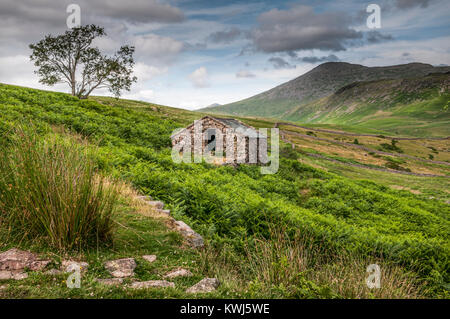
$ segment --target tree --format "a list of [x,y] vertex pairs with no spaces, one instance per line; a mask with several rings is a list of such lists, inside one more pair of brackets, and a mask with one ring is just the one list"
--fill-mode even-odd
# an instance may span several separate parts
[[70,86],[72,95],[81,98],[87,98],[95,89],[106,88],[118,98],[122,89],[129,91],[132,83],[137,81],[136,77],[131,75],[134,64],[133,55],[135,48],[127,45],[123,46],[111,57],[102,54],[97,47],[92,47],[92,43],[95,38],[105,36],[104,28],[92,24],[73,28],[58,36],[48,35],[37,43],[29,46],[32,51],[30,58],[38,69],[34,72],[40,76],[39,82],[51,86],[57,83],[66,83]]

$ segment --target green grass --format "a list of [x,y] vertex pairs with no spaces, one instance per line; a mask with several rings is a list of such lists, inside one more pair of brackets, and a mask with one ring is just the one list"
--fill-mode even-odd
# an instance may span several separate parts
[[18,241],[24,240],[44,242],[48,245],[63,250],[81,249],[90,246],[104,245],[112,240],[112,224],[111,217],[115,209],[117,200],[117,191],[111,186],[106,186],[102,178],[96,175],[93,162],[81,148],[73,142],[56,138],[49,138],[41,140],[33,130],[28,131],[19,128],[14,130],[9,143],[3,147],[0,157],[0,228],[9,230],[8,236]]
[[[271,235],[270,227],[274,222],[288,232],[302,231],[311,234],[315,244],[320,244],[331,259],[338,252],[346,252],[363,260],[381,259],[416,275],[422,283],[427,282],[428,296],[443,296],[449,279],[449,208],[447,204],[409,193],[393,190],[378,183],[359,181],[329,173],[298,162],[294,156],[281,158],[279,172],[274,175],[261,175],[257,166],[217,167],[206,164],[176,164],[171,160],[170,135],[174,128],[184,126],[188,121],[167,114],[178,110],[162,108],[163,112],[146,107],[123,107],[120,100],[111,105],[90,100],[80,101],[66,95],[3,85],[0,88],[0,133],[5,134],[18,124],[31,119],[42,132],[49,132],[51,126],[63,126],[70,130],[87,136],[96,149],[93,155],[97,168],[115,177],[128,180],[141,191],[167,203],[177,218],[187,222],[214,246],[227,245],[236,259],[246,262],[245,248],[246,242],[263,238],[270,241]],[[130,250],[117,250],[117,256],[134,255],[131,243]],[[220,294],[231,293],[226,284]],[[255,124],[271,123],[253,119]],[[160,294],[171,297],[171,291]],[[300,296],[288,292],[284,296]],[[189,113],[191,119],[197,114]]]

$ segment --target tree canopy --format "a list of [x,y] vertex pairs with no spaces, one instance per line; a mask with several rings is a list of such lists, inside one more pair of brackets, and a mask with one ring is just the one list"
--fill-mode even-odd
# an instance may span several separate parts
[[118,98],[122,89],[129,91],[132,83],[137,81],[136,77],[132,75],[134,63],[133,54],[136,49],[132,46],[124,45],[111,57],[102,54],[98,48],[92,46],[93,39],[107,35],[103,28],[92,24],[73,28],[58,36],[49,35],[35,44],[29,46],[32,51],[30,58],[38,69],[34,72],[39,75],[41,83],[52,86],[57,83],[66,83],[70,86],[72,95],[81,98],[87,98],[95,89],[106,88]]

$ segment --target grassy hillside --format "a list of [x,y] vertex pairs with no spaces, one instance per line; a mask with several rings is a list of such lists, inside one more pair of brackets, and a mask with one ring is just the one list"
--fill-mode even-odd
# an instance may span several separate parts
[[340,89],[329,97],[298,107],[283,116],[285,118],[294,121],[313,123],[323,123],[343,125],[351,125],[355,127],[384,130],[396,135],[427,136],[450,136],[450,112],[448,108],[450,97],[449,89],[450,85],[450,74],[434,74],[423,77],[398,80],[384,80],[354,83]]
[[383,79],[397,79],[426,76],[427,74],[435,72],[446,72],[450,71],[450,67],[434,67],[428,64],[416,63],[401,65],[381,67],[368,67],[360,65],[341,62],[329,62],[320,65],[312,70],[299,77],[260,94],[241,101],[225,105],[204,108],[202,111],[210,113],[215,113],[250,116],[258,116],[284,118],[296,108],[301,109],[303,105],[328,96],[332,94],[342,87],[358,81],[371,81]]
[[[202,263],[198,271],[205,275],[215,275],[225,283],[217,294],[221,296],[262,297],[392,297],[401,291],[400,296],[445,296],[449,281],[450,232],[449,204],[405,191],[392,189],[381,184],[337,175],[300,162],[302,155],[283,144],[279,173],[272,175],[260,175],[259,167],[243,165],[236,168],[228,166],[217,167],[209,164],[176,164],[171,160],[170,135],[173,130],[200,116],[196,113],[140,102],[100,98],[80,100],[65,94],[42,91],[0,84],[0,134],[5,145],[17,124],[28,125],[32,122],[42,136],[56,133],[62,127],[72,133],[86,136],[93,147],[91,154],[98,170],[109,176],[127,181],[140,191],[167,203],[176,217],[187,222],[207,239],[207,249],[196,257]],[[380,262],[384,270],[391,274],[392,289],[373,292],[364,288],[365,266],[373,262]],[[137,241],[145,246],[145,242],[135,238],[135,242],[128,240],[120,252],[122,256],[135,250]],[[256,127],[271,127],[273,122],[259,119],[249,122]],[[144,227],[131,221],[126,228],[133,233],[133,226],[143,231]],[[18,244],[2,239],[0,248]],[[356,284],[348,283],[346,278],[353,278]],[[118,296],[108,292],[101,292],[106,296]],[[168,296],[183,296],[173,291]],[[137,217],[122,215],[124,219]],[[143,269],[142,277],[149,276]],[[39,291],[33,290],[34,296],[39,295]],[[404,291],[415,291],[409,295]]]

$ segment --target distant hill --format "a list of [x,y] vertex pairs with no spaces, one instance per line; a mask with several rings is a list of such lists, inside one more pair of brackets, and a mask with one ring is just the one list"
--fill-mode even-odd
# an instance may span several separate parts
[[212,104],[207,106],[206,108],[210,108],[220,106],[222,105],[218,103],[214,103]]
[[322,98],[329,96],[341,88],[352,83],[362,81],[371,81],[385,79],[397,79],[426,76],[431,73],[442,73],[450,71],[450,67],[446,66],[435,67],[429,64],[417,63],[413,63],[401,65],[381,67],[368,67],[361,65],[342,62],[329,62],[320,65],[305,74],[265,92],[259,94],[244,100],[225,105],[205,108],[201,111],[212,113],[218,113],[234,115],[255,116],[282,118],[289,118],[293,112],[300,112],[301,106]]
[[282,116],[285,119],[307,123],[323,123],[358,126],[368,128],[384,130],[396,134],[404,134],[420,136],[424,135],[431,136],[450,136],[450,111],[449,107],[450,99],[450,72],[446,73],[433,73],[426,76],[403,79],[382,80],[362,82],[355,82],[339,89],[334,93],[324,98],[310,102],[294,108]]

